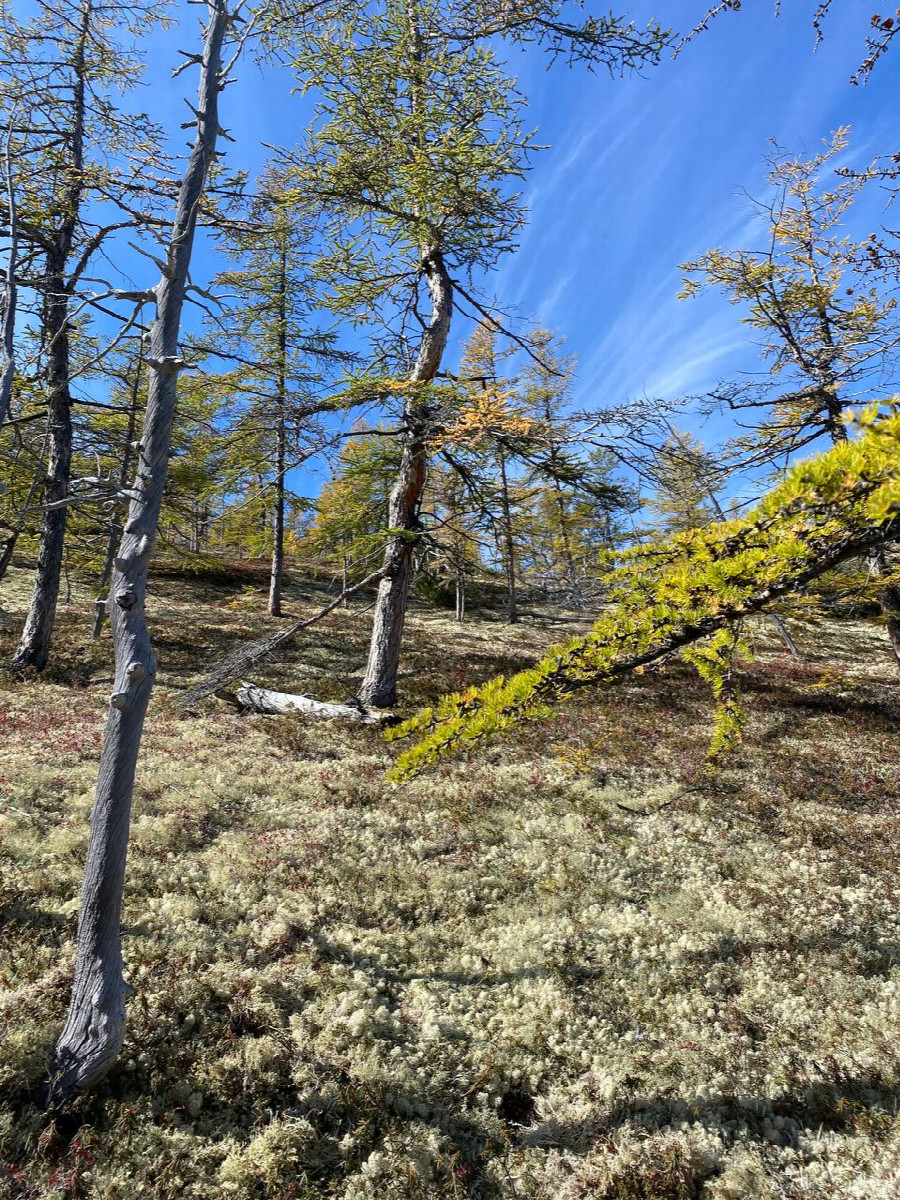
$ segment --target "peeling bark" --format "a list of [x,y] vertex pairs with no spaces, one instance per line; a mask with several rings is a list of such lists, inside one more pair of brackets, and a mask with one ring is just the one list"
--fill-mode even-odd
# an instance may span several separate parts
[[223,82],[221,52],[229,17],[223,0],[209,0],[197,110],[197,136],[182,180],[168,247],[168,261],[156,289],[156,318],[151,329],[148,362],[151,372],[137,471],[122,540],[113,566],[111,620],[115,654],[115,688],[110,701],[96,788],[78,928],[74,982],[67,1022],[55,1050],[50,1076],[43,1098],[49,1103],[91,1086],[105,1075],[118,1056],[124,1037],[127,987],[122,977],[121,908],[135,769],[143,725],[157,667],[144,614],[148,566],[156,537],[167,474],[180,361],[178,343],[198,208],[218,136],[218,95]]
[[[383,566],[384,576],[378,588],[368,662],[359,697],[365,706],[391,707],[396,701],[396,685],[408,596],[413,570],[413,555],[418,532],[420,507],[426,481],[428,456],[427,437],[431,413],[428,405],[414,394],[405,407],[405,437],[400,468],[389,498],[388,525],[393,532],[389,535]],[[421,269],[426,279],[432,305],[430,322],[424,332],[410,382],[427,383],[434,379],[440,367],[450,328],[453,298],[453,287],[440,250],[432,246],[423,257]]]
[[264,714],[281,715],[299,713],[318,719],[347,719],[367,724],[381,724],[391,719],[391,714],[370,711],[361,706],[317,701],[309,696],[279,692],[259,687],[243,680],[234,693],[234,698],[240,708]]

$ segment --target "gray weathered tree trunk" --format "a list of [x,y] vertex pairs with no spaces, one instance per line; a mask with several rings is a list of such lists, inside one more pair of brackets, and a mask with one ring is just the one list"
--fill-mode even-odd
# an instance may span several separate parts
[[[114,557],[120,531],[118,520],[119,514],[119,504],[113,506],[104,560],[98,584],[100,592],[95,602],[94,618],[90,636],[95,639],[99,637],[108,609],[107,585],[112,571]],[[119,491],[124,491],[131,468],[138,402],[144,356],[143,339],[139,344],[139,352],[131,391],[125,442],[119,476]]]
[[[388,522],[390,531],[383,564],[385,573],[378,590],[368,661],[359,696],[364,705],[386,707],[394,704],[407,602],[412,573],[414,547],[419,527],[419,513],[427,475],[427,438],[431,410],[414,391],[404,409],[405,434],[401,464],[389,500]],[[448,336],[452,313],[453,287],[440,250],[431,246],[423,256],[421,268],[426,280],[431,300],[431,318],[424,332],[410,380],[413,384],[426,384],[433,380],[440,367]]]
[[276,715],[288,715],[297,713],[319,719],[347,719],[367,724],[381,724],[390,719],[390,714],[370,712],[363,707],[346,704],[318,701],[304,694],[283,693],[260,687],[248,681],[241,681],[234,694],[234,699],[240,708],[263,714]]
[[505,455],[501,447],[500,454],[501,502],[503,522],[504,557],[507,579],[507,614],[509,624],[518,622],[518,608],[515,549],[513,534],[512,519]]
[[272,617],[282,616],[282,600],[285,506],[286,434],[285,410],[286,398],[287,352],[287,246],[282,242],[279,266],[278,363],[276,426],[276,461],[275,494],[272,518],[273,543],[268,612]]
[[84,190],[84,148],[86,105],[86,49],[92,21],[92,0],[86,0],[82,8],[79,36],[74,48],[73,73],[72,120],[70,142],[69,183],[63,198],[62,215],[46,257],[44,288],[44,331],[47,348],[46,376],[49,392],[50,448],[43,497],[45,508],[32,598],[20,641],[13,658],[13,667],[43,670],[48,659],[56,613],[62,567],[68,507],[67,497],[72,455],[71,395],[69,373],[69,291],[66,270],[73,246]]
[[[886,622],[886,627],[898,668],[900,670],[900,586],[891,582],[880,586],[877,592],[877,597]],[[878,579],[889,570],[889,564],[883,547],[878,547],[871,555],[869,561],[871,573]]]
[[11,117],[8,132],[5,159],[5,175],[8,229],[8,246],[6,272],[2,298],[2,318],[0,322],[0,427],[4,422],[8,414],[15,374],[15,361],[14,338],[17,303],[18,230],[16,202],[11,162],[10,145],[13,118]]
[[120,922],[131,805],[137,757],[156,666],[144,613],[148,567],[157,533],[168,468],[179,367],[179,333],[199,203],[214,156],[218,132],[218,93],[223,84],[221,51],[228,21],[224,0],[209,0],[197,109],[197,135],[181,184],[170,236],[167,265],[156,289],[156,317],[151,330],[148,364],[151,368],[146,411],[126,524],[113,569],[111,622],[115,652],[115,683],[110,702],[97,781],[78,928],[74,982],[67,1021],[55,1051],[45,1099],[54,1100],[92,1085],[105,1075],[118,1056],[124,1038],[126,986],[123,979]]
[[71,395],[69,381],[68,301],[61,262],[54,251],[53,259],[48,256],[46,312],[46,333],[49,341],[47,375],[50,390],[49,409],[50,448],[43,492],[44,511],[32,597],[19,643],[13,658],[13,666],[19,669],[30,667],[40,672],[47,664],[56,614],[61,576],[68,508],[67,499],[72,453]]

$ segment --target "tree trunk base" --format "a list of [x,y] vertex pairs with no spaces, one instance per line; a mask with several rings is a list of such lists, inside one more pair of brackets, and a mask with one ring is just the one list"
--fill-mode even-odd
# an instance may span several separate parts
[[389,684],[377,684],[370,687],[365,685],[360,691],[359,700],[364,706],[385,709],[392,708],[397,702],[397,692],[395,683]]
[[898,669],[900,669],[900,585],[890,584],[880,590],[878,598],[885,618],[887,630]]
[[122,979],[119,965],[97,962],[93,975],[102,981],[94,994],[89,994],[86,989],[79,989],[78,1003],[73,999],[65,1028],[56,1046],[48,1079],[38,1095],[38,1103],[45,1108],[58,1106],[76,1094],[86,1091],[105,1076],[118,1058],[124,1040],[126,1019],[125,1002],[132,990]]
[[371,712],[362,705],[342,704],[317,701],[308,696],[274,691],[260,687],[243,680],[233,694],[233,698],[241,709],[268,715],[285,715],[299,713],[317,719],[332,719],[339,718],[369,724],[382,724],[392,719],[392,714]]

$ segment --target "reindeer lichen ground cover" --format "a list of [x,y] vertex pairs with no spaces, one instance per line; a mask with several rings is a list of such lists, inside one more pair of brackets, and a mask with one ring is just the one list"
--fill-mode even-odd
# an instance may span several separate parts
[[[397,788],[384,782],[391,751],[373,728],[238,715],[221,703],[180,714],[175,700],[235,640],[267,629],[262,592],[164,576],[154,581],[151,617],[162,667],[141,759],[128,872],[124,945],[132,996],[125,1053],[105,1083],[52,1123],[29,1103],[65,1014],[92,787],[111,678],[108,644],[89,642],[89,592],[77,582],[62,613],[56,665],[40,682],[2,681],[0,775],[0,1197],[453,1197],[636,1200],[895,1197],[900,1191],[900,1127],[897,1110],[900,1009],[900,774],[897,751],[900,693],[882,628],[862,618],[793,629],[805,659],[791,660],[759,625],[760,658],[743,673],[751,711],[746,743],[713,773],[704,769],[710,706],[691,675],[676,666],[564,706],[552,723],[526,726],[487,752]],[[403,688],[411,704],[521,665],[577,626],[473,620],[462,627],[425,612],[413,615]],[[364,664],[368,615],[356,607],[306,631],[280,664],[263,664],[258,676],[270,685],[340,700],[352,692]],[[27,596],[27,574],[15,571],[0,594],[1,652],[8,657]],[[314,610],[322,591],[302,583],[289,590],[288,611]]]

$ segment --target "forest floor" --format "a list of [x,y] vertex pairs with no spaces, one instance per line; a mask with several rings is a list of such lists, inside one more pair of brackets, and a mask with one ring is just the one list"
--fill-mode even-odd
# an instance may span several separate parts
[[[182,714],[176,699],[236,642],[272,628],[260,590],[159,576],[150,613],[161,666],[139,766],[124,915],[124,950],[132,996],[124,1054],[105,1083],[52,1123],[29,1103],[65,1014],[92,790],[111,680],[109,636],[90,642],[90,590],[76,584],[61,614],[54,665],[40,681],[0,678],[0,1195],[3,1200],[58,1196],[300,1200],[428,1197],[491,1200],[774,1200],[781,1197],[874,1200],[900,1196],[900,755],[900,688],[883,630],[865,620],[790,625],[805,655],[794,661],[758,626],[759,657],[741,672],[750,712],[746,743],[715,771],[704,767],[711,707],[702,685],[679,665],[563,706],[558,715],[398,788],[384,782],[392,751],[375,728],[291,718],[243,717],[216,700]],[[424,608],[412,614],[401,688],[410,707],[469,682],[524,665],[578,625],[474,619],[461,626]],[[370,616],[360,605],[304,632],[281,662],[257,665],[255,681],[332,700],[347,697],[360,679]],[[0,658],[6,661],[21,624],[29,576],[16,571],[0,591]],[[291,588],[288,612],[314,611],[324,592],[312,583]]]

